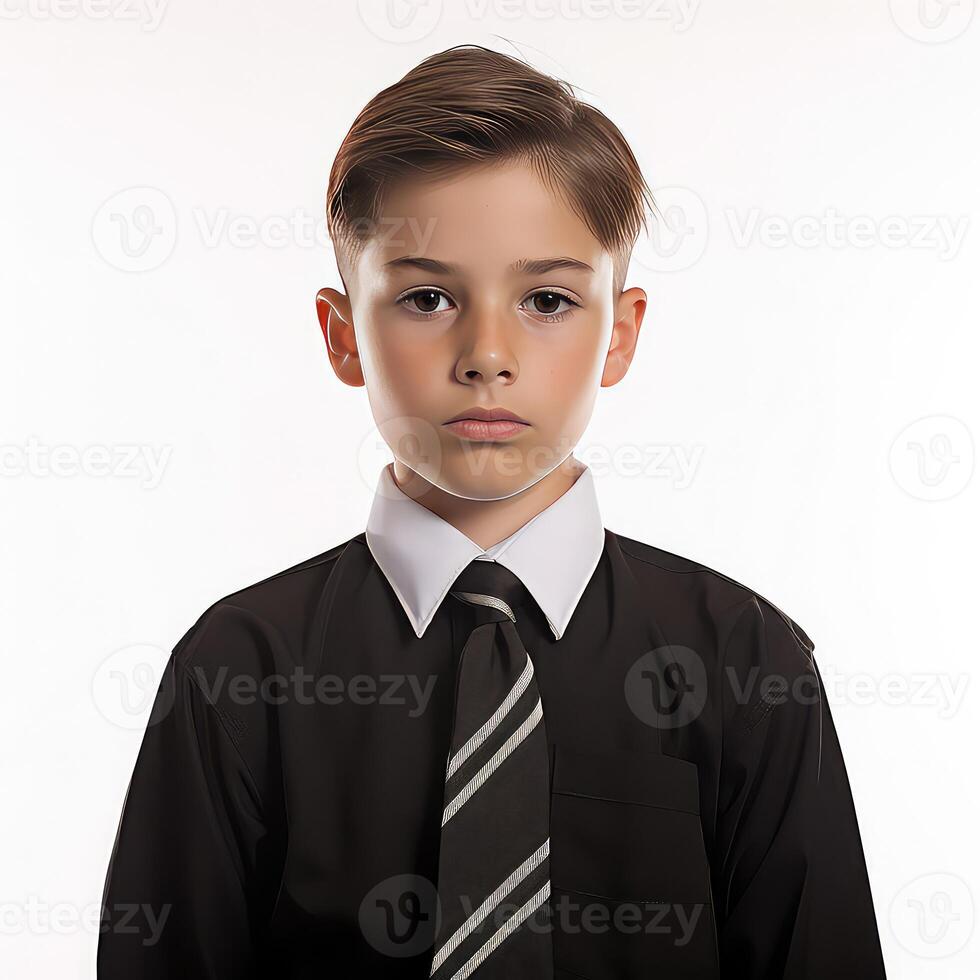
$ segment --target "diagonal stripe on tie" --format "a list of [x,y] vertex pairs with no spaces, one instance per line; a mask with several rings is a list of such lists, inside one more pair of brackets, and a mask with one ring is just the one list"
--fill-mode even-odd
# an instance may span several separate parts
[[[550,882],[547,883],[495,932],[487,942],[475,952],[452,977],[452,980],[465,980],[495,951],[506,938],[514,932],[535,912],[542,907],[550,895]],[[517,973],[509,972],[506,976],[518,976]],[[521,976],[531,976],[536,974],[522,973]]]
[[505,699],[491,717],[452,757],[447,767],[446,780],[452,777],[457,770],[483,743],[495,730],[502,720],[514,706],[528,687],[533,676],[533,666],[529,657],[526,666]]
[[505,761],[510,755],[528,736],[542,719],[541,699],[538,699],[532,711],[519,727],[496,752],[463,787],[445,808],[443,819],[444,826]]
[[513,871],[447,941],[442,947],[438,949],[433,961],[432,969],[433,973],[483,921],[500,905],[529,874],[539,867],[549,853],[550,841],[545,841],[521,866]]

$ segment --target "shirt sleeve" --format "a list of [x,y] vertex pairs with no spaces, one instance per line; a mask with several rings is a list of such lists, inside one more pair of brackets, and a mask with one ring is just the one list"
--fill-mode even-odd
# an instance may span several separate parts
[[713,873],[713,889],[719,921],[719,952],[723,977],[812,980],[844,975],[876,980],[885,976],[862,844],[840,745],[808,637],[779,611],[754,599],[739,616],[729,648],[716,858]]
[[98,980],[174,980],[240,980],[257,976],[250,919],[251,899],[249,881],[264,831],[261,802],[250,772],[215,706],[209,702],[185,660],[185,640],[197,641],[200,630],[192,630],[172,652],[160,684],[125,798],[106,877],[97,958]]

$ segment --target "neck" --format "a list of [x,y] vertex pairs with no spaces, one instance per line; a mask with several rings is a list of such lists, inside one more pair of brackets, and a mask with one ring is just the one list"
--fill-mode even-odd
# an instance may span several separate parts
[[429,482],[398,460],[390,464],[394,480],[399,489],[460,531],[485,550],[512,534],[550,506],[574,485],[586,466],[569,455],[565,461],[536,483],[521,492],[500,500],[475,500],[454,495]]

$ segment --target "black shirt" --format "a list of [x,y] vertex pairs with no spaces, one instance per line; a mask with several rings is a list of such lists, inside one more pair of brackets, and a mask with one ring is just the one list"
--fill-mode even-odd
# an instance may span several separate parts
[[[107,875],[98,958],[99,980],[379,977],[426,978],[429,972],[446,755],[452,718],[456,663],[471,626],[464,604],[446,599],[421,639],[413,631],[361,534],[334,549],[215,602],[179,641],[167,665],[129,787]],[[542,612],[532,608],[516,624],[535,666],[551,753],[551,866],[556,980],[603,980],[615,977],[880,978],[884,972],[859,831],[837,737],[806,633],[769,601],[718,572],[607,530],[603,554],[563,636],[556,641]]]

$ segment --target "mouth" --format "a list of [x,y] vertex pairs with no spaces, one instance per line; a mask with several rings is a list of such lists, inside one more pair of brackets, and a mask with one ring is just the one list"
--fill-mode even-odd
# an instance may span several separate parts
[[498,441],[507,439],[526,431],[531,424],[516,414],[501,408],[486,409],[474,407],[460,413],[444,423],[445,427],[462,438],[474,441]]

